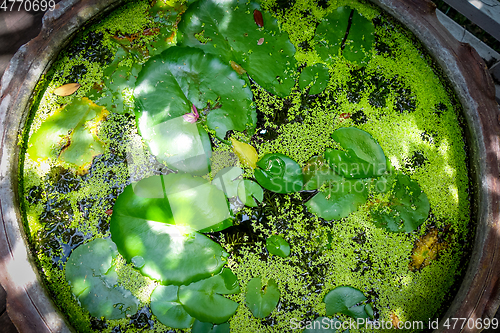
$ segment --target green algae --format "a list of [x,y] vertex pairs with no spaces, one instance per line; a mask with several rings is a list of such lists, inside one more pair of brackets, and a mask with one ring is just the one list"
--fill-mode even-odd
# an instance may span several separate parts
[[[281,153],[297,161],[302,168],[312,156],[322,154],[326,148],[340,148],[329,136],[336,128],[354,126],[370,133],[380,144],[392,165],[415,180],[428,196],[432,215],[416,232],[403,235],[388,233],[371,223],[369,216],[372,201],[385,200],[382,194],[372,196],[366,204],[342,220],[327,222],[308,212],[302,204],[309,193],[275,195],[265,192],[263,203],[255,208],[243,208],[237,215],[238,225],[249,225],[250,233],[213,235],[231,255],[227,265],[236,275],[242,287],[257,276],[276,281],[281,295],[280,302],[270,317],[257,321],[245,305],[244,293],[227,296],[240,304],[235,315],[229,320],[232,332],[289,331],[291,319],[305,320],[327,315],[323,299],[328,292],[338,286],[349,285],[362,291],[375,311],[375,318],[389,322],[393,311],[400,320],[426,320],[437,315],[464,266],[457,257],[463,255],[462,243],[471,240],[469,221],[468,175],[458,115],[460,111],[429,57],[405,30],[382,15],[377,8],[352,0],[332,1],[327,9],[318,6],[311,0],[297,2],[287,11],[275,10],[275,14],[297,50],[296,61],[309,66],[322,62],[311,46],[315,27],[321,18],[338,6],[348,5],[375,22],[377,40],[370,61],[363,70],[359,70],[340,57],[328,65],[330,77],[326,90],[314,96],[303,94],[296,84],[289,97],[281,98],[270,94],[255,84],[251,84],[259,119],[255,134],[234,132],[232,137],[255,145],[260,157],[272,153]],[[108,149],[96,158],[87,174],[59,177],[73,172],[70,167],[56,162],[36,163],[27,156],[22,160],[22,200],[33,251],[52,295],[75,328],[81,332],[122,330],[168,332],[169,328],[158,322],[141,324],[134,317],[104,322],[89,316],[74,299],[64,278],[64,263],[71,250],[92,238],[109,236],[109,213],[117,196],[130,181],[169,171],[155,160],[136,132],[132,100],[122,115],[112,113],[98,130]],[[147,28],[159,27],[159,23],[146,14],[149,4],[145,1],[130,3],[87,31],[74,42],[92,45],[87,49],[69,49],[61,54],[40,86],[40,94],[33,106],[34,115],[23,140],[24,144],[45,119],[61,106],[86,95],[104,76],[105,69],[120,46],[110,36],[137,34]],[[438,257],[420,270],[408,270],[415,242],[432,227],[452,229],[450,246],[440,252]],[[139,273],[120,256],[115,260],[120,284],[140,300],[147,315],[151,292],[157,284]],[[214,147],[211,178],[222,168],[236,165],[232,149],[210,131]],[[289,257],[267,256],[264,239],[278,233],[291,244],[292,250]],[[74,96],[60,97],[51,93],[54,88],[76,79],[82,86]],[[156,38],[152,35],[141,35],[134,43],[143,48]],[[262,8],[277,9],[275,1],[264,1]],[[245,179],[253,176],[253,169],[243,166]]]

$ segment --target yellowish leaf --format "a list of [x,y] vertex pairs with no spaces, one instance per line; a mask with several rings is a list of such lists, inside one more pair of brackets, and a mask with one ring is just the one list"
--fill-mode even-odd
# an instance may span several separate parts
[[239,75],[246,73],[246,70],[238,64],[235,62],[231,60],[230,63],[231,66],[233,70],[235,70]]
[[76,83],[69,83],[56,88],[53,92],[54,94],[58,96],[68,96],[72,94],[78,90],[80,86],[80,84]]
[[430,264],[434,260],[436,259],[440,251],[441,251],[447,247],[447,239],[450,235],[448,231],[450,227],[446,226],[442,233],[439,233],[438,229],[433,227],[424,235],[419,239],[416,240],[411,259],[411,261],[409,266],[410,270],[415,271],[420,269]]
[[392,322],[392,326],[397,329],[399,329],[400,321],[398,317],[394,311],[391,311],[390,316],[390,318]]
[[258,160],[258,155],[256,149],[252,146],[248,144],[239,141],[233,138],[231,138],[234,153],[237,155],[241,163],[248,166],[252,168],[256,168],[256,163]]

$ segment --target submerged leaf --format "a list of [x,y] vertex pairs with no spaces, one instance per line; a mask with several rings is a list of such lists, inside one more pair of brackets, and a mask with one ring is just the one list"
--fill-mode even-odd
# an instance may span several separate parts
[[253,181],[249,180],[243,180],[239,182],[237,191],[238,197],[243,204],[249,207],[256,207],[258,206],[257,202],[262,202],[264,193],[262,188],[258,184]]
[[258,318],[264,318],[270,315],[271,313],[276,307],[279,301],[280,296],[280,292],[277,284],[273,279],[269,279],[266,285],[263,285],[261,277],[257,277],[252,279],[248,282],[247,289],[246,298],[246,303],[253,315]]
[[312,83],[312,85],[308,93],[312,95],[321,93],[327,86],[329,81],[329,70],[325,65],[321,64],[315,64],[315,65],[304,68],[300,75],[299,82],[299,87],[301,90],[308,86]]
[[175,284],[184,284],[204,278],[219,272],[224,264],[227,255],[220,246],[209,238],[192,230],[213,231],[221,230],[231,225],[227,200],[222,192],[202,178],[195,178],[185,174],[169,174],[165,176],[154,176],[142,180],[135,185],[128,185],[116,200],[110,223],[111,236],[121,254],[130,262],[137,257],[141,257],[143,262],[139,268],[143,274],[164,283]]
[[449,225],[441,232],[436,228],[432,228],[425,234],[415,241],[415,244],[413,249],[409,266],[409,270],[415,271],[419,270],[428,265],[437,258],[441,251],[447,248],[449,243]]
[[242,178],[243,169],[236,167],[226,167],[221,170],[217,173],[211,183],[216,186],[220,190],[224,192],[228,198],[237,196],[238,192],[238,186]]
[[[370,54],[374,41],[374,26],[372,22],[361,15],[355,10],[346,6],[338,8],[326,16],[317,27],[314,39],[316,43],[315,50],[324,61],[332,62],[333,59],[341,54],[348,60],[360,66],[366,65],[370,58]],[[352,21],[350,27],[348,24],[349,20],[352,15]],[[347,37],[344,43],[344,41],[347,31]]]
[[341,313],[354,318],[371,318],[368,312],[372,312],[371,307],[367,308],[368,304],[363,304],[367,299],[361,291],[352,287],[346,286],[340,286],[332,290],[325,296],[324,301],[326,304],[326,315],[331,316],[337,313]]
[[303,186],[303,177],[302,170],[298,163],[283,154],[276,153],[274,154],[265,154],[257,163],[258,169],[255,170],[255,177],[258,183],[263,187],[271,191],[278,193],[286,193],[297,192],[301,190]]
[[221,324],[227,321],[236,311],[239,304],[221,295],[234,294],[240,292],[238,280],[234,274],[229,269],[225,268],[221,273],[210,278],[189,284],[180,286],[179,291],[179,299],[186,311],[192,316],[203,322],[208,322],[216,324]]
[[256,149],[252,146],[248,144],[239,141],[233,138],[230,138],[233,148],[234,153],[237,155],[241,163],[254,169],[256,168],[256,163],[258,159],[258,155]]
[[171,285],[166,286],[160,285],[155,288],[155,289],[151,295],[151,312],[157,317],[160,322],[169,327],[181,329],[191,327],[195,319],[187,313],[178,299],[178,293],[179,287]]
[[117,274],[112,265],[112,261],[118,254],[115,244],[109,239],[96,239],[88,243],[81,245],[74,250],[69,257],[65,267],[65,276],[70,286],[72,292],[78,299],[81,305],[93,316],[98,318],[103,317],[110,320],[124,318],[137,312],[139,301],[127,290],[120,286],[117,286]]
[[374,205],[371,210],[371,215],[374,221],[375,225],[386,229],[392,232],[410,232],[417,229],[427,218],[429,213],[430,207],[427,196],[422,190],[417,182],[413,180],[408,176],[398,172],[394,178],[395,183],[390,194],[389,204],[383,203],[379,205]]
[[303,168],[304,182],[304,190],[314,190],[320,188],[325,182],[330,181],[341,181],[342,177],[335,174],[328,164],[322,156],[314,156],[308,160]]
[[78,90],[81,85],[78,83],[69,83],[64,85],[63,85],[55,89],[54,89],[53,93],[58,96],[67,96],[71,95]]
[[290,254],[290,246],[282,237],[275,235],[273,235],[266,239],[266,247],[269,252],[269,253],[280,256],[281,257],[288,257]]
[[229,333],[230,331],[230,326],[228,322],[219,325],[215,325],[211,323],[203,322],[197,320],[196,319],[192,327],[191,333]]
[[100,124],[108,115],[108,111],[103,107],[98,106],[88,99],[84,97],[75,99],[69,104],[58,110],[46,120],[30,138],[29,140],[27,152],[33,160],[48,158],[58,159],[82,168],[89,167],[95,155],[102,154],[104,150],[102,142],[97,135],[97,129]]
[[[200,48],[206,52],[218,56],[226,63],[233,61],[238,64],[247,71],[249,76],[265,89],[282,97],[289,95],[295,81],[288,73],[295,69],[296,61],[294,56],[295,50],[293,44],[289,41],[288,34],[279,28],[277,21],[270,13],[260,11],[260,5],[253,1],[245,3],[237,0],[222,1],[212,0],[198,2],[190,6],[179,23],[179,42],[181,46],[188,46]],[[195,35],[202,33],[209,37],[201,42]],[[253,44],[261,38],[265,38],[266,42],[261,45]]]
[[[135,110],[139,132],[149,145],[154,145],[161,147],[165,142],[169,142],[168,136],[162,135],[162,124],[191,112],[192,104],[198,109],[210,108],[206,121],[209,128],[214,130],[219,138],[224,138],[227,131],[232,130],[242,131],[255,128],[256,114],[255,108],[251,106],[253,95],[246,82],[237,75],[228,64],[223,62],[217,56],[206,54],[201,49],[186,47],[173,47],[168,49],[161,54],[148,60],[139,74],[134,92],[136,106]],[[154,154],[163,161],[163,154],[170,154],[160,150]],[[216,101],[216,105],[209,105],[209,101]]]

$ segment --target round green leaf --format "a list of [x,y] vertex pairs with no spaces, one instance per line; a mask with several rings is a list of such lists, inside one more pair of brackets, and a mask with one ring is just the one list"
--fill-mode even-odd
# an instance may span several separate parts
[[268,279],[267,285],[263,285],[261,277],[257,277],[252,279],[248,282],[247,288],[246,299],[246,303],[253,315],[258,318],[265,318],[274,310],[278,303],[280,297],[280,293],[277,283],[272,279]]
[[[370,54],[374,41],[374,26],[372,22],[361,15],[355,10],[346,6],[338,8],[326,16],[317,27],[314,39],[315,43],[315,49],[319,56],[325,61],[332,61],[333,58],[341,54],[348,60],[360,66],[366,65],[370,58]],[[352,19],[350,27],[348,24],[349,19],[352,15]],[[344,44],[342,43],[347,33],[347,37]]]
[[78,299],[82,307],[86,309],[93,316],[98,318],[103,317],[110,320],[124,318],[137,312],[139,301],[127,290],[120,286],[117,286],[117,276],[116,272],[112,266],[112,261],[118,254],[115,244],[109,239],[96,239],[88,243],[81,245],[74,250],[69,257],[65,267],[65,276],[70,286],[72,292]]
[[301,190],[303,186],[303,177],[302,170],[298,163],[283,154],[276,153],[274,154],[265,154],[257,163],[258,169],[255,169],[255,177],[258,183],[263,187],[271,191],[278,193],[286,193],[297,192]]
[[269,252],[269,253],[280,256],[281,257],[288,257],[290,254],[290,246],[282,237],[275,235],[273,235],[266,239],[266,247]]
[[[154,145],[158,150],[158,158],[163,161],[171,152],[160,150],[166,142],[174,140],[179,144],[183,144],[184,137],[169,138],[169,136],[162,135],[161,130],[165,127],[172,129],[175,125],[160,125],[190,112],[193,103],[201,112],[210,100],[212,108],[216,100],[218,107],[210,110],[207,117],[207,126],[214,130],[219,138],[224,138],[227,131],[232,130],[242,131],[255,128],[256,114],[255,108],[251,106],[253,96],[247,83],[236,74],[228,64],[223,62],[217,56],[206,54],[201,49],[185,47],[171,47],[158,56],[151,58],[144,66],[138,77],[134,93],[136,104],[136,116],[140,133],[150,147]],[[175,148],[175,142],[168,146]],[[190,138],[189,142],[199,140]]]
[[165,286],[160,285],[156,287],[151,296],[151,312],[157,317],[160,322],[169,327],[182,329],[191,327],[194,321],[194,319],[187,313],[179,302],[178,297],[178,291],[179,287],[171,285]]
[[367,300],[366,298],[360,290],[347,286],[340,286],[332,290],[325,296],[324,301],[326,304],[326,314],[329,316],[333,315],[337,313],[341,313],[354,318],[369,318],[370,316],[365,309],[365,304],[359,304]]
[[[183,46],[196,47],[222,58],[225,64],[233,61],[239,65],[263,88],[282,97],[288,96],[295,82],[288,73],[295,69],[295,48],[288,38],[288,34],[279,28],[277,21],[271,14],[261,9],[257,2],[244,2],[235,0],[223,1],[208,0],[198,2],[190,6],[183,16],[179,25],[179,43]],[[253,13],[256,9],[261,11],[265,26],[261,29],[255,22]]]
[[211,323],[204,322],[198,321],[200,320],[195,320],[195,321],[192,328],[191,333],[229,333],[230,331],[230,327],[229,323],[224,323],[219,325],[215,325]]
[[186,174],[169,174],[164,176],[154,176],[142,180],[135,185],[128,185],[116,200],[110,223],[111,236],[121,254],[129,261],[141,262],[138,267],[143,274],[166,284],[185,284],[205,278],[220,271],[227,255],[220,246],[209,238],[193,230],[216,229],[224,224],[229,214],[226,198],[222,192],[202,178],[196,178]]
[[263,191],[260,185],[250,180],[241,180],[238,185],[238,197],[243,204],[250,207],[256,207],[258,206],[257,202],[262,202],[263,198]]
[[238,293],[240,291],[238,281],[235,275],[229,269],[225,268],[221,273],[210,278],[179,287],[179,299],[187,313],[201,321],[217,324],[221,324],[227,321],[236,311],[239,304],[221,295]]
[[312,84],[308,94],[319,94],[327,87],[329,79],[329,73],[328,69],[325,65],[321,64],[316,64],[309,67],[304,68],[300,75],[299,82],[299,87],[301,90],[308,86]]
[[376,225],[392,232],[410,232],[417,229],[427,218],[430,210],[430,206],[427,196],[422,190],[417,182],[413,180],[408,176],[398,172],[393,179],[394,184],[390,194],[389,205],[384,205],[383,207],[375,206],[371,209],[371,215]]
[[221,170],[217,173],[211,183],[216,186],[220,190],[224,192],[228,198],[237,196],[238,187],[241,180],[242,179],[243,169],[236,167],[226,167]]
[[328,188],[318,193],[305,204],[309,211],[326,220],[340,219],[345,217],[356,210],[366,202],[368,194],[368,186],[364,179],[347,179],[341,178],[341,181],[328,181]]
[[387,168],[386,158],[382,149],[375,139],[368,133],[362,130],[352,127],[347,128],[340,128],[333,132],[332,138],[340,144],[345,151],[331,149],[327,149],[325,153],[325,158],[329,163],[331,168],[337,173],[342,175],[347,178],[372,178],[380,176],[384,174]]

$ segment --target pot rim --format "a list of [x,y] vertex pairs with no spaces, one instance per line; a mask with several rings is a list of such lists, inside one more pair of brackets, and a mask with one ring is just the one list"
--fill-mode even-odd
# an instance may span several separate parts
[[[369,0],[391,15],[408,29],[419,39],[443,70],[461,102],[466,122],[466,134],[471,154],[470,165],[473,184],[477,184],[473,209],[477,218],[476,236],[470,262],[458,292],[435,332],[479,332],[478,327],[448,328],[443,326],[444,318],[493,318],[500,304],[500,291],[497,285],[500,275],[500,138],[499,109],[495,99],[495,87],[484,62],[470,45],[459,42],[439,22],[435,13],[435,5],[429,0]],[[44,288],[29,248],[19,208],[18,180],[19,174],[19,141],[26,123],[33,92],[38,82],[59,52],[77,31],[81,27],[97,16],[113,9],[125,0],[64,0],[59,3],[54,11],[45,13],[41,33],[30,42],[22,46],[14,56],[3,76],[0,88],[0,187],[0,281],[7,293],[7,311],[12,321],[20,332],[71,332],[71,326],[59,312]]]

